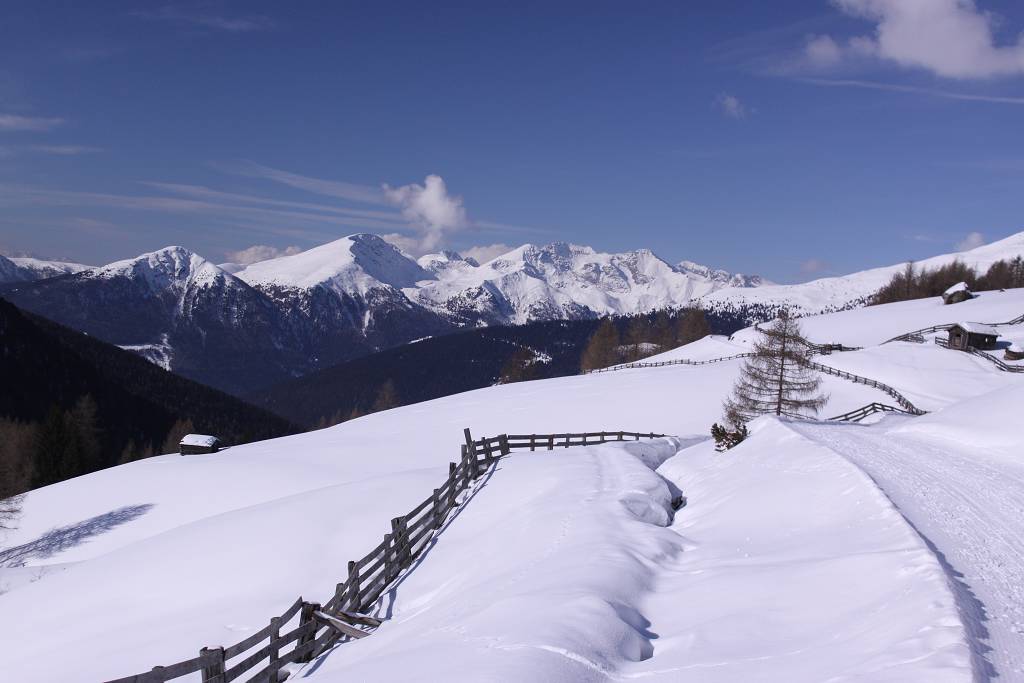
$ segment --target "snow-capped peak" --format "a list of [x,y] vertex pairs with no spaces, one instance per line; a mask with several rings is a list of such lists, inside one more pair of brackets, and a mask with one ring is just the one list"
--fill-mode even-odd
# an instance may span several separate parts
[[181,246],[170,246],[133,258],[115,262],[89,271],[84,271],[82,275],[91,277],[108,278],[122,277],[144,281],[153,289],[166,289],[189,285],[205,286],[232,276],[204,258]]
[[454,267],[458,268],[477,267],[480,265],[476,260],[470,257],[465,257],[454,251],[444,250],[440,252],[428,254],[422,256],[417,259],[417,263],[425,270],[435,275]]
[[396,288],[413,286],[419,280],[430,279],[432,275],[402,253],[398,248],[376,235],[363,233],[351,235],[297,254],[272,259],[253,264],[235,274],[249,284],[304,289],[320,286],[344,292],[365,294],[369,290],[385,285]]

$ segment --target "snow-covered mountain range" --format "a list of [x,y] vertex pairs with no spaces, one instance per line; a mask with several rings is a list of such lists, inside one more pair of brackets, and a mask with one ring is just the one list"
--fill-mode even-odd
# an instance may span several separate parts
[[[0,294],[17,305],[143,355],[169,369],[232,392],[246,392],[384,348],[470,326],[525,323],[540,320],[589,318],[695,305],[751,321],[772,317],[781,305],[808,314],[859,306],[903,266],[897,265],[795,285],[777,285],[757,277],[730,273],[686,261],[673,265],[646,249],[608,254],[583,246],[558,242],[542,246],[526,244],[481,264],[450,250],[413,259],[375,234],[355,234],[307,251],[247,265],[213,263],[178,245],[100,267],[0,257]],[[933,257],[921,265],[934,266],[957,259],[983,269],[995,261],[1024,253],[1024,232],[966,252]]]

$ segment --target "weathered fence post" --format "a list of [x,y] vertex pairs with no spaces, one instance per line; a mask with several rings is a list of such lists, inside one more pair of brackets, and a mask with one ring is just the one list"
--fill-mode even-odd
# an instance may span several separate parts
[[500,452],[503,457],[504,456],[509,455],[511,451],[508,441],[508,434],[503,434],[499,436]]
[[[359,601],[360,586],[358,565],[356,561],[349,561],[347,566],[348,576],[346,584],[346,588],[348,593],[346,604],[349,610],[357,613],[361,611]],[[339,610],[341,607],[341,601],[339,601]]]
[[268,656],[269,662],[267,670],[269,683],[278,683],[280,666],[279,660],[280,656],[278,642],[280,635],[280,629],[281,621],[280,617],[273,617],[270,621],[270,627]]
[[202,681],[205,683],[223,675],[224,671],[224,647],[212,648],[203,647],[200,651],[200,656],[206,658],[212,656],[213,660],[201,669]]
[[[464,428],[464,438],[469,456],[475,464],[476,457],[475,445],[469,428]],[[473,469],[474,474],[473,478],[475,479],[475,466]]]
[[405,517],[398,517],[391,520],[393,548],[395,552],[396,564],[395,577],[403,569],[407,566],[406,561],[409,555],[408,550],[407,536],[405,532]]
[[457,490],[457,482],[456,463],[450,461],[449,465],[448,490],[448,499],[447,506],[448,510],[454,509],[457,505],[456,500]]
[[624,432],[620,431],[619,433],[618,431],[618,436],[617,440],[621,442],[624,438]]
[[550,436],[549,434],[548,445],[548,450],[553,450],[554,446],[554,436],[552,433]]
[[[303,601],[300,613],[300,618],[299,625],[302,626],[311,622],[316,624],[314,613],[320,609],[321,605],[317,603],[308,603]],[[309,632],[301,635],[296,644],[296,649],[301,647],[314,640],[316,636],[316,627]],[[300,656],[297,660],[300,663],[309,662],[312,658],[312,650]]]
[[434,488],[432,495],[432,504],[433,528],[437,529],[442,526],[444,515],[441,505],[440,494],[440,489]]
[[535,451],[536,441],[536,436],[535,434],[531,434],[530,439],[530,452]]

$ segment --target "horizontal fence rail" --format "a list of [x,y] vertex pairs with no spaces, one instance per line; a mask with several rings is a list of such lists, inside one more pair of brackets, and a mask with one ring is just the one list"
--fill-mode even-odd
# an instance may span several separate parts
[[661,438],[665,434],[616,431],[575,433],[502,435],[475,440],[466,428],[459,463],[451,462],[447,479],[427,498],[405,515],[391,520],[391,530],[376,547],[360,560],[348,562],[346,578],[324,604],[309,602],[300,596],[282,615],[271,618],[267,626],[231,646],[203,647],[196,658],[154,668],[147,672],[112,680],[106,683],[160,683],[200,672],[203,683],[228,683],[246,676],[249,683],[277,683],[287,677],[286,664],[309,662],[336,644],[367,637],[382,621],[366,613],[423,552],[454,510],[463,503],[457,497],[471,488],[492,463],[516,450],[549,450],[619,441]]
[[815,362],[811,361],[806,361],[806,366],[824,373],[845,379],[853,382],[867,385],[878,389],[893,397],[906,412],[913,415],[920,415],[925,414],[925,411],[919,409],[894,388],[888,385],[869,378],[857,375]]
[[885,404],[874,402],[848,412],[828,419],[830,421],[839,421],[858,422],[863,419],[872,414],[880,412],[889,412],[916,415],[908,410]]

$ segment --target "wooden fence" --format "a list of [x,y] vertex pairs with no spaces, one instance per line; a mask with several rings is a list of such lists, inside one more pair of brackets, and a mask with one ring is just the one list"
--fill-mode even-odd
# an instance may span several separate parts
[[917,414],[901,408],[876,402],[874,402],[843,414],[827,419],[830,421],[839,421],[858,422],[869,415],[880,412],[892,412],[913,415]]
[[[999,370],[1007,372],[1018,373],[1024,372],[1024,365],[1013,365],[1009,364],[987,352],[972,346],[967,346],[966,352],[984,359],[996,365]],[[940,338],[935,338],[934,342],[938,345],[944,348],[949,348],[948,341]]]
[[[925,339],[923,335],[950,329],[956,324],[954,323],[946,323],[916,330],[902,334],[882,342],[882,344],[898,341],[908,341],[918,343],[923,343]],[[1009,321],[997,323],[982,323],[992,327],[1004,326],[1010,326],[1024,323],[1024,314]]]
[[431,495],[405,515],[391,519],[391,531],[384,536],[382,542],[361,559],[348,562],[346,580],[337,584],[334,594],[324,603],[309,602],[300,597],[281,615],[271,618],[268,625],[233,645],[202,648],[197,657],[108,682],[113,683],[159,683],[199,672],[204,683],[228,683],[246,676],[248,682],[275,683],[287,676],[283,669],[287,664],[308,662],[336,644],[366,637],[382,622],[366,613],[425,549],[452,512],[459,506],[458,496],[468,490],[495,461],[515,450],[548,450],[617,441],[659,438],[664,434],[617,431],[577,433],[503,435],[475,440],[466,428],[459,463],[449,463],[448,477]]
[[828,374],[876,388],[892,396],[907,413],[914,415],[921,415],[927,412],[916,408],[913,404],[894,388],[888,385],[869,378],[857,375],[815,362],[811,361],[807,361],[806,366],[824,373]]

